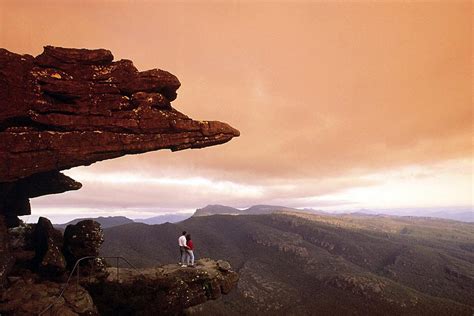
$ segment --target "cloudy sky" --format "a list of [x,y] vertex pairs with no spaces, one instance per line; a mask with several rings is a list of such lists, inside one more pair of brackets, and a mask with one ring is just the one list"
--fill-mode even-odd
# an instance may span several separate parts
[[33,215],[45,215],[59,221],[79,216],[126,215],[134,218],[172,212],[188,212],[208,204],[224,204],[236,207],[245,207],[255,204],[271,204],[332,210],[356,210],[360,209],[472,207],[473,185],[472,136],[473,132],[472,93],[472,5],[470,1],[409,2],[405,1],[270,2],[230,1],[225,2],[89,1],[0,1],[0,47],[19,53],[39,55],[44,45],[111,49],[116,59],[131,59],[140,70],[159,68],[170,71],[179,78],[182,84],[174,107],[193,118],[225,121],[241,131],[241,136],[226,144],[210,148],[173,153],[166,151],[124,157],[64,172],[84,184],[80,191],[32,199]]

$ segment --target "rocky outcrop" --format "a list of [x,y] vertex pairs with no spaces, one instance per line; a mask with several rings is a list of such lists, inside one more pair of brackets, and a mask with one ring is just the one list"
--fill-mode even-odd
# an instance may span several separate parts
[[[36,225],[23,225],[17,216],[31,214],[29,198],[81,189],[81,184],[61,173],[64,169],[91,164],[97,161],[162,149],[179,150],[205,147],[224,143],[239,135],[239,131],[222,122],[193,120],[172,107],[171,102],[176,99],[180,81],[169,72],[158,69],[138,71],[130,60],[115,61],[111,52],[104,49],[73,49],[47,46],[40,56],[19,55],[0,48],[0,289],[0,314],[30,315],[52,305],[50,313],[59,315],[92,314],[97,313],[88,292],[79,286],[75,296],[69,289],[58,299],[64,278],[78,259],[87,256],[96,257],[104,236],[99,224],[89,220],[67,227],[64,236],[45,218],[40,218]],[[234,275],[230,270],[224,272],[222,266],[213,279],[208,280],[214,296],[231,289],[230,281]],[[94,259],[81,266],[81,272],[95,273],[98,265],[102,273],[106,268]],[[164,281],[165,287],[175,281],[162,275],[159,279],[150,278],[134,284]],[[179,284],[196,282],[181,279]],[[194,273],[183,271],[187,276]],[[178,299],[171,303],[181,304]],[[176,308],[166,305],[165,309]]]
[[[182,268],[177,265],[166,265],[158,268],[142,269],[120,269],[119,275],[111,268],[107,282],[89,283],[86,287],[94,300],[100,313],[104,315],[128,314],[141,315],[182,315],[187,308],[220,298],[224,294],[228,294],[237,284],[239,278],[237,273],[232,270],[229,263],[219,260],[219,263],[210,259],[199,259],[195,267]],[[120,282],[116,283],[118,277]]]
[[28,269],[32,271],[38,271],[38,263],[43,260],[34,260],[41,257],[37,252],[37,248],[38,244],[35,239],[36,228],[37,224],[21,224],[21,225],[13,228],[8,229],[9,243],[9,248],[13,257],[15,261],[15,270],[20,271],[24,269]]
[[76,190],[81,188],[81,184],[66,176],[57,171],[52,171],[35,174],[16,181],[4,183],[0,182],[0,216],[4,215],[7,220],[7,226],[12,227],[20,225],[16,215],[26,215],[30,214],[30,209],[29,198],[45,195],[65,192],[71,190]]
[[[8,248],[12,256],[16,260],[14,275],[20,275],[27,270],[31,271],[46,279],[62,280],[68,272],[72,271],[76,261],[84,257],[99,257],[99,249],[104,240],[104,235],[99,223],[92,220],[83,220],[74,225],[67,226],[63,236],[62,231],[54,228],[50,221],[46,218],[40,217],[37,224],[23,224],[17,227],[8,229],[8,233],[9,239]],[[90,267],[94,267],[94,272],[102,271],[105,267],[101,259],[92,259],[90,260],[83,260],[80,267],[82,272],[91,272]]]
[[80,184],[59,173],[60,170],[82,165],[88,165],[101,160],[162,149],[180,150],[190,148],[200,148],[224,143],[239,135],[238,131],[227,124],[215,121],[195,121],[174,109],[170,103],[176,99],[180,82],[175,76],[163,70],[156,69],[139,72],[129,60],[113,61],[112,52],[102,49],[91,50],[62,48],[47,46],[40,56],[19,55],[0,48],[0,213],[8,218],[10,227],[19,224],[14,220],[16,216],[30,214],[29,198],[37,196],[79,189]]
[[84,261],[74,270],[74,265],[78,259],[85,257],[97,257],[99,249],[104,237],[99,223],[91,220],[84,220],[67,227],[63,237],[60,231],[53,228],[49,220],[41,217],[37,224],[29,224],[9,229],[9,249],[17,261],[12,272],[6,279],[6,287],[0,289],[0,315],[32,315],[45,311],[47,315],[86,315],[145,314],[175,315],[184,313],[185,309],[220,297],[235,288],[239,277],[226,260],[197,259],[195,267],[183,268],[177,264],[147,269],[126,269],[118,266],[119,261],[111,260],[111,267],[106,268],[103,260],[99,258],[90,258]]
[[229,268],[224,271],[218,267],[217,262],[209,259],[197,260],[195,268],[181,268],[177,265],[171,265],[150,269],[120,269],[119,282],[117,282],[116,268],[110,268],[110,273],[107,280],[87,277],[81,278],[78,284],[75,280],[67,286],[64,284],[41,279],[35,274],[26,273],[19,277],[11,277],[11,285],[4,291],[0,292],[0,315],[35,315],[44,311],[46,315],[150,315],[154,314],[165,315],[181,315],[186,308],[219,298],[222,294],[228,294],[237,284],[238,276],[229,265],[225,264]]
[[[104,235],[100,224],[92,220],[83,220],[74,225],[68,225],[64,233],[64,250],[63,252],[66,258],[69,269],[72,269],[77,260],[84,257],[98,257],[100,247],[104,241]],[[102,269],[104,266],[102,262],[97,262],[98,259],[91,259],[96,262],[85,261],[84,263],[87,267],[87,270],[98,267]],[[83,270],[83,265],[80,270]]]
[[76,285],[65,288],[64,295],[60,296],[63,289],[64,285],[59,283],[41,280],[30,276],[24,276],[13,280],[11,286],[0,294],[0,315],[18,315],[22,316],[33,315],[37,315],[42,312],[46,315],[99,315],[91,297],[87,291],[81,285]]
[[8,235],[7,228],[4,218],[0,215],[0,286],[5,283],[6,278],[7,274],[11,269],[13,265],[14,261],[13,255],[11,254]]
[[56,276],[61,275],[65,272],[66,266],[66,261],[62,253],[63,243],[63,237],[60,231],[54,228],[49,220],[43,217],[40,217],[36,226],[34,234],[34,242],[36,246],[36,250],[35,263],[39,272],[44,275]]

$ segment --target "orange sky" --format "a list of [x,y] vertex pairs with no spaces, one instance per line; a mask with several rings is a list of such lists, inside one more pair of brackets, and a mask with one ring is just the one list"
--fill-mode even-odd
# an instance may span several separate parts
[[458,206],[472,206],[472,138],[473,134],[472,97],[472,6],[470,1],[406,2],[341,1],[335,2],[229,2],[86,1],[0,1],[0,46],[15,52],[38,55],[44,45],[111,49],[116,59],[130,58],[139,69],[161,68],[176,74],[182,83],[174,107],[196,119],[213,119],[227,122],[241,130],[241,137],[221,146],[177,153],[159,152],[122,158],[72,170],[68,172],[85,185],[81,191],[33,200],[34,212],[51,212],[53,206],[87,211],[95,207],[101,211],[129,214],[192,209],[212,203],[223,203],[239,207],[260,203],[335,209]]

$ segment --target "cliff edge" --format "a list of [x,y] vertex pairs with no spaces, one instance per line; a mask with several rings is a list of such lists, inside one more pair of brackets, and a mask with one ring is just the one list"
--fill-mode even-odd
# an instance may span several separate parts
[[239,135],[239,131],[224,123],[216,121],[199,121],[193,120],[172,107],[171,102],[176,99],[180,81],[168,71],[157,69],[138,71],[130,60],[113,61],[113,54],[106,49],[87,50],[46,46],[43,53],[36,57],[12,53],[0,48],[0,214],[6,217],[8,225],[15,226],[15,216],[30,214],[29,198],[79,189],[81,185],[58,171],[81,165],[89,165],[97,161],[162,149],[179,150],[205,147],[224,143]]
[[[177,91],[181,84],[173,74],[160,69],[139,71],[130,60],[115,61],[111,52],[104,49],[81,49],[46,46],[42,54],[36,56],[16,54],[0,47],[0,314],[30,314],[40,312],[43,305],[53,304],[49,312],[61,315],[91,314],[98,313],[81,279],[73,295],[69,287],[63,291],[62,285],[78,259],[87,255],[96,257],[103,238],[99,223],[88,221],[67,227],[64,236],[45,217],[33,225],[23,225],[17,216],[31,214],[29,198],[81,189],[82,185],[59,171],[125,155],[165,149],[174,151],[222,144],[240,135],[239,131],[224,122],[194,120],[176,110],[170,103],[177,98]],[[87,262],[80,270],[106,272],[104,264]],[[173,283],[171,279],[161,278],[153,280],[156,287],[160,281]],[[103,281],[110,287],[116,284],[127,286],[123,283]],[[191,275],[202,268],[192,272],[180,271],[175,277],[182,273]],[[177,308],[170,308],[170,313],[178,312]]]

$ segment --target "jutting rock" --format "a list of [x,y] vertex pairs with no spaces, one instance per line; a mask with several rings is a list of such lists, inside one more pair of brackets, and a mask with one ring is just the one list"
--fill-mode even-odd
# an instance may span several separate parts
[[[104,49],[76,49],[47,46],[39,56],[21,55],[0,48],[0,314],[37,312],[49,306],[52,313],[97,314],[88,292],[78,286],[83,295],[80,303],[68,288],[60,300],[55,297],[61,290],[62,285],[53,281],[55,276],[67,274],[78,258],[85,256],[97,256],[100,245],[103,241],[100,226],[90,220],[67,228],[64,236],[45,218],[41,218],[37,225],[23,225],[17,216],[31,214],[29,198],[81,189],[81,184],[61,173],[63,170],[129,154],[137,154],[161,149],[180,150],[206,147],[225,143],[241,133],[224,122],[194,120],[176,110],[170,103],[176,99],[180,82],[172,73],[158,69],[139,71],[130,60],[115,61],[111,52]],[[38,305],[25,304],[34,296],[42,297]],[[233,287],[238,278],[227,272]]]
[[176,99],[180,82],[175,76],[164,70],[155,69],[139,72],[130,60],[114,61],[111,51],[100,49],[92,50],[63,48],[47,46],[39,56],[21,55],[0,48],[0,214],[6,217],[8,225],[15,226],[15,216],[30,214],[29,198],[79,189],[81,185],[58,171],[73,167],[92,164],[97,161],[162,149],[179,150],[205,147],[224,143],[239,135],[239,131],[224,123],[216,121],[195,121],[171,107],[171,102]]

